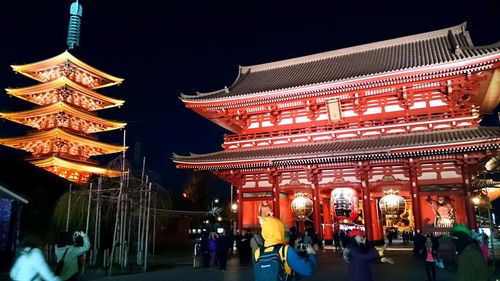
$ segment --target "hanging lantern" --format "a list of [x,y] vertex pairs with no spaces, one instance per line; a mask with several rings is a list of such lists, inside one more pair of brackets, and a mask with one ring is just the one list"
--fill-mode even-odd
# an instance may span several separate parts
[[346,219],[351,219],[351,213],[358,213],[358,194],[356,190],[349,188],[337,188],[332,190],[330,200],[330,206],[332,211],[335,218],[339,220]]
[[500,188],[496,187],[496,188],[487,187],[489,188],[486,188],[487,195],[490,202],[494,201],[495,200],[500,197]]
[[291,203],[291,205],[292,211],[296,218],[301,220],[305,220],[309,217],[308,216],[312,214],[313,210],[313,201],[309,198],[308,198],[306,193],[298,192],[300,193],[295,194],[295,198]]
[[379,207],[383,215],[384,214],[395,215],[399,215],[405,212],[406,208],[406,203],[403,197],[399,195],[399,191],[390,189],[391,190],[384,191],[384,196],[380,199],[379,203]]

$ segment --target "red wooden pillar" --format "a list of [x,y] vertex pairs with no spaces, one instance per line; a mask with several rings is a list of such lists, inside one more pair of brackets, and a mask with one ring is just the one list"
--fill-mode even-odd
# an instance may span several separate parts
[[238,219],[237,220],[237,228],[238,234],[242,234],[243,220],[243,211],[244,213],[243,206],[243,199],[242,184],[240,183],[236,186],[237,188],[237,206],[238,204],[237,215]]
[[333,234],[332,223],[331,219],[329,202],[327,201],[323,201],[323,210],[324,230],[324,239],[327,240],[333,240]]
[[319,189],[319,185],[317,176],[313,176],[313,210],[314,226],[316,233],[317,231],[319,241],[323,240],[323,233],[321,225],[321,220],[320,207],[321,201]]
[[372,218],[371,211],[371,205],[370,203],[371,199],[370,192],[370,188],[368,170],[369,168],[367,163],[363,163],[361,175],[361,190],[363,201],[363,215],[365,227],[366,237],[369,241],[373,240]]
[[420,207],[419,197],[418,179],[417,174],[418,176],[417,169],[419,168],[418,165],[413,163],[413,159],[411,158],[410,157],[410,162],[409,169],[408,173],[410,178],[410,185],[412,203],[413,211],[414,226],[415,230],[418,230],[421,234],[422,230],[422,225]]
[[476,218],[475,211],[472,200],[471,199],[471,175],[469,170],[466,164],[463,164],[461,167],[462,172],[463,186],[463,194],[465,202],[465,208],[467,219],[467,224],[470,229],[477,229],[477,223]]
[[279,179],[279,173],[275,172],[271,172],[273,173],[270,173],[270,180],[272,184],[273,192],[273,216],[277,218],[280,218],[280,198]]
[[380,198],[375,201],[376,211],[376,216],[375,216],[377,220],[377,230],[382,240],[385,239],[384,236],[384,231],[383,226],[384,228],[383,221],[383,215],[380,210],[379,207]]
[[371,216],[370,225],[371,223],[372,237],[373,241],[379,241],[384,240],[384,238],[383,231],[379,231],[382,229],[379,223],[378,206],[378,202],[375,198],[370,198]]

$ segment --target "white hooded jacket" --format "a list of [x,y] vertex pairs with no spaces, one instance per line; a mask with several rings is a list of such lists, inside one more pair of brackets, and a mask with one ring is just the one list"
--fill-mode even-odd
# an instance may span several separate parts
[[37,248],[32,248],[26,247],[21,253],[14,264],[10,272],[10,279],[17,281],[39,281],[43,280],[48,281],[60,281],[59,277],[55,276],[51,269],[49,267],[41,250]]

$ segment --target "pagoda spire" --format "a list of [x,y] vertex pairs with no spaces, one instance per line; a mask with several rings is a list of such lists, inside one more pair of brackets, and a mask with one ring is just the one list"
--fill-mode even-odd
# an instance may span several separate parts
[[71,4],[70,9],[70,17],[68,29],[67,41],[66,43],[69,50],[74,49],[80,45],[80,32],[81,20],[83,12],[82,6],[77,0]]

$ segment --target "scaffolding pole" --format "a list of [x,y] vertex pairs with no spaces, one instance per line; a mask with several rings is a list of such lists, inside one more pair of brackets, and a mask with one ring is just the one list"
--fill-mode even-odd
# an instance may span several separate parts
[[68,232],[69,230],[70,213],[71,201],[72,184],[70,182],[69,187],[68,204],[67,213],[66,226],[65,231]]
[[143,198],[142,191],[144,187],[145,165],[146,161],[146,157],[143,157],[143,161],[141,177],[141,181],[139,193],[140,198],[139,201],[138,223],[137,234],[138,232],[137,243],[137,265],[142,265],[142,244],[141,246],[142,236],[141,234],[142,230],[142,216],[143,202]]
[[156,239],[156,224],[157,206],[156,202],[157,198],[156,196],[156,192],[154,193],[153,204],[154,211],[153,218],[153,230],[152,247],[152,253],[153,257],[155,255]]
[[[87,212],[86,223],[85,234],[88,235],[89,235],[88,230],[89,232],[90,215],[91,209],[92,189],[92,183],[90,183],[89,190],[88,202],[87,207]],[[86,251],[83,258],[84,262],[82,266],[82,274],[86,273],[85,272],[86,256]]]
[[100,238],[99,231],[99,223],[100,213],[99,215],[100,209],[100,198],[101,182],[102,178],[100,177],[99,176],[98,181],[96,197],[95,217],[94,236],[94,245],[93,249],[94,253],[93,255],[92,266],[96,265],[97,260],[97,256],[99,251],[99,236]]
[[145,249],[144,254],[145,252],[144,259],[144,272],[148,271],[147,270],[148,249],[149,227],[150,208],[151,206],[151,183],[149,183],[148,196],[147,216],[146,226],[145,245]]
[[121,168],[120,182],[120,186],[119,193],[117,201],[117,209],[115,219],[115,225],[113,235],[113,239],[112,250],[111,250],[109,266],[108,273],[110,276],[112,273],[112,269],[114,256],[114,252],[116,247],[117,234],[120,221],[121,202],[123,189],[124,179],[125,155],[126,132],[126,131],[127,130],[124,130],[123,137],[123,143],[124,151],[123,149]]

